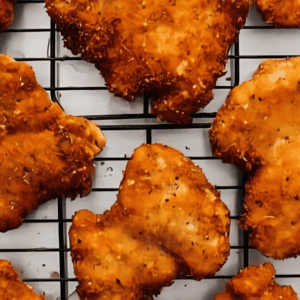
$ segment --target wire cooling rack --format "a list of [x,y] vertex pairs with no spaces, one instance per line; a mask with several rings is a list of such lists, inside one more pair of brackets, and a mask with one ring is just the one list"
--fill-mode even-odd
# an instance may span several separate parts
[[27,62],[33,66],[38,82],[47,90],[53,101],[57,101],[67,113],[86,117],[100,126],[107,139],[107,146],[95,161],[96,173],[91,194],[85,198],[72,200],[66,199],[58,199],[47,202],[36,211],[30,214],[20,228],[0,234],[0,258],[9,259],[25,281],[31,285],[39,292],[44,291],[48,300],[61,299],[77,299],[74,293],[77,284],[74,274],[69,250],[68,233],[74,211],[85,208],[101,214],[115,202],[119,184],[122,178],[122,172],[134,149],[143,143],[160,142],[178,149],[200,166],[209,180],[221,193],[221,198],[230,209],[232,222],[230,236],[231,250],[229,259],[224,266],[214,277],[198,282],[188,278],[178,280],[170,287],[163,289],[157,300],[210,300],[217,293],[223,290],[228,279],[248,265],[271,261],[276,269],[278,283],[292,286],[300,296],[300,260],[291,258],[283,261],[275,261],[264,257],[256,250],[249,246],[247,234],[237,228],[237,220],[242,211],[243,178],[241,172],[235,167],[212,157],[208,139],[208,130],[217,111],[222,105],[229,91],[244,80],[248,80],[262,59],[300,55],[300,31],[296,29],[275,29],[262,22],[256,10],[252,7],[245,26],[241,31],[238,42],[231,48],[227,69],[227,74],[219,80],[214,90],[215,98],[209,105],[195,115],[193,123],[180,127],[163,122],[157,123],[154,116],[149,114],[150,100],[147,95],[131,103],[124,101],[108,92],[103,79],[94,66],[72,55],[62,44],[62,39],[46,13],[43,0],[16,2],[16,14],[13,24],[4,33],[0,34],[0,53],[8,54],[16,59]]

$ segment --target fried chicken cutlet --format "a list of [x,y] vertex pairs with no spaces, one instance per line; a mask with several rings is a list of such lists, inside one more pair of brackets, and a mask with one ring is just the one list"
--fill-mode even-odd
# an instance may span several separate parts
[[237,37],[239,30],[243,27],[249,8],[248,0],[189,0],[129,0],[125,1],[115,0],[90,1],[82,0],[45,0],[48,13],[61,31],[64,38],[64,44],[75,54],[80,54],[83,59],[95,63],[105,80],[108,89],[116,95],[130,101],[146,93],[151,95],[152,101],[152,114],[156,115],[158,119],[177,124],[191,123],[191,115],[209,103],[213,97],[212,91],[218,78],[224,74],[229,49]]
[[32,287],[22,282],[17,273],[9,261],[0,259],[0,300],[10,300],[14,299],[19,300],[45,300],[45,296],[36,294]]
[[158,293],[161,287],[169,285],[176,276],[178,269],[175,258],[160,247],[154,243],[134,238],[130,235],[130,230],[125,226],[129,223],[123,223],[117,216],[112,220],[107,215],[96,215],[89,211],[85,210],[81,210],[75,214],[70,231],[71,253],[73,261],[75,273],[79,284],[77,288],[77,292],[81,299],[107,299],[116,300],[143,299],[144,294],[151,294]]
[[227,283],[225,292],[217,295],[214,299],[217,300],[245,300],[249,299],[254,300],[298,300],[297,295],[291,286],[282,286],[278,284],[274,281],[275,277],[275,269],[271,263],[265,263],[259,266],[250,266],[242,270],[234,277]]
[[62,196],[69,197],[73,199],[78,195],[85,196],[90,192],[94,170],[93,163],[94,156],[100,152],[105,144],[105,139],[99,128],[91,122],[83,118],[66,115],[57,103],[53,103],[44,89],[37,83],[33,69],[27,64],[14,61],[11,57],[0,55],[0,178],[1,183],[0,192],[0,233],[20,226],[27,214],[46,201]]
[[14,16],[14,5],[17,0],[0,0],[0,33],[6,29],[10,25],[13,20]]
[[300,57],[295,58],[267,60],[262,62],[250,80],[233,89],[226,100],[225,104],[219,111],[210,129],[210,137],[213,154],[227,163],[233,163],[249,174],[244,197],[244,213],[240,221],[243,228],[249,230],[252,246],[258,249],[264,255],[279,259],[298,256],[300,252],[300,196],[299,192],[300,184],[300,136],[300,123],[299,119],[300,109]]
[[76,276],[79,282],[78,293],[82,299],[143,299],[158,293],[163,286],[170,285],[173,279],[189,275],[198,280],[214,275],[226,261],[230,251],[229,238],[230,217],[228,207],[219,199],[219,194],[207,180],[201,169],[177,150],[158,144],[143,145],[136,149],[128,163],[119,190],[117,200],[110,210],[106,211],[103,215],[97,215],[85,210],[76,212],[69,232],[72,258]]
[[300,1],[298,0],[281,1],[277,0],[253,0],[254,4],[261,14],[263,20],[268,23],[273,24],[277,27],[294,28],[300,27]]

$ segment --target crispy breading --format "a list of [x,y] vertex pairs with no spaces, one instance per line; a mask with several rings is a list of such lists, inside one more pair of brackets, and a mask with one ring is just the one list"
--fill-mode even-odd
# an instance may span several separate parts
[[268,23],[273,24],[277,27],[291,28],[295,28],[300,27],[300,1],[298,0],[281,1],[275,0],[253,0],[254,4],[261,14],[263,20]]
[[217,300],[233,300],[237,299],[241,300],[245,300],[249,299],[254,300],[296,300],[298,299],[297,295],[291,286],[280,286],[274,281],[275,277],[275,269],[271,263],[265,263],[259,266],[250,266],[242,270],[234,277],[227,283],[225,292],[217,295],[214,299]]
[[236,164],[244,171],[249,172],[249,178],[247,182],[244,200],[244,206],[245,212],[241,220],[241,226],[246,230],[250,230],[250,238],[252,245],[265,255],[278,259],[296,256],[300,253],[300,225],[298,221],[300,216],[299,187],[300,161],[299,157],[300,141],[299,135],[300,131],[299,115],[300,111],[300,96],[299,92],[300,74],[300,58],[292,58],[288,59],[268,60],[261,63],[251,80],[243,83],[232,90],[227,99],[224,106],[220,109],[212,125],[210,133],[211,144],[214,155],[221,158],[224,162]]
[[175,277],[178,271],[175,258],[161,248],[153,243],[138,239],[132,238],[129,228],[127,228],[128,223],[124,223],[116,217],[114,220],[110,220],[109,216],[103,215],[96,215],[89,211],[85,210],[81,210],[75,214],[70,231],[71,254],[73,259],[74,269],[79,285],[76,290],[81,299],[109,299],[113,300],[120,299],[142,299],[144,294],[154,294],[156,290],[159,291],[162,286],[169,285]]
[[37,82],[32,68],[27,64],[14,61],[11,57],[0,55],[0,179],[1,183],[0,192],[0,233],[20,226],[27,214],[46,201],[61,196],[74,198],[78,195],[85,196],[90,192],[94,170],[93,163],[94,156],[100,152],[105,144],[105,139],[100,130],[95,124],[83,118],[66,115],[57,103],[53,103],[46,92]]
[[152,102],[152,112],[159,119],[178,124],[191,122],[191,115],[209,103],[213,97],[212,90],[218,78],[224,74],[228,51],[245,22],[249,7],[248,0],[192,0],[188,1],[178,0],[127,0],[126,2],[118,0],[91,1],[79,0],[46,0],[47,11],[62,33],[65,45],[75,54],[80,54],[83,59],[94,62],[104,77],[108,88],[113,93],[130,101],[144,93],[151,94]]
[[14,299],[21,300],[45,300],[45,296],[36,294],[32,287],[22,282],[17,273],[9,261],[0,259],[0,300],[10,300]]
[[0,0],[0,33],[6,29],[10,25],[13,20],[14,16],[14,5],[17,0]]
[[158,293],[163,286],[171,284],[173,279],[191,275],[198,280],[214,275],[226,261],[230,251],[229,238],[230,217],[228,207],[219,199],[219,194],[207,180],[201,169],[177,150],[159,144],[143,145],[136,149],[126,168],[119,190],[117,200],[110,210],[101,215],[95,215],[87,211],[76,212],[69,234],[70,238],[71,252],[76,276],[79,282],[78,292],[82,299],[138,299]]
[[[219,199],[219,192],[209,183],[201,169],[177,150],[158,144],[152,145],[143,145],[136,150],[127,165],[125,173],[119,189],[117,204],[121,206],[132,226],[147,235],[152,235],[168,249],[183,259],[189,268],[192,276],[199,280],[205,277],[213,275],[223,265],[229,253],[228,232],[230,224],[228,207]],[[134,200],[138,197],[138,201]]]

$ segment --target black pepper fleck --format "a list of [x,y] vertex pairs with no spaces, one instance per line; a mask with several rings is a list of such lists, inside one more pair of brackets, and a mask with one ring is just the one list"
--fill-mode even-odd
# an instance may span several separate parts
[[263,205],[263,203],[262,202],[257,200],[257,201],[254,202],[260,207],[264,206]]

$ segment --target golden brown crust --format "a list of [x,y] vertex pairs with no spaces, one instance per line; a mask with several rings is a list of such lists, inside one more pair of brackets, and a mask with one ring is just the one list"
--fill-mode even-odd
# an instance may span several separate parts
[[15,62],[12,58],[2,55],[0,59],[0,160],[1,168],[0,179],[2,183],[0,191],[0,233],[20,226],[27,214],[46,201],[61,196],[74,198],[78,195],[87,195],[90,191],[94,169],[93,164],[93,157],[100,152],[105,144],[105,139],[98,127],[83,118],[66,115],[59,106],[51,101],[47,93],[37,82],[32,68],[28,64]]
[[0,0],[0,33],[6,29],[10,25],[13,20],[14,16],[14,5],[17,0]]
[[0,259],[0,300],[10,300],[14,299],[23,300],[45,300],[45,296],[36,294],[32,287],[22,282],[17,273],[9,261]]
[[245,300],[249,299],[254,300],[298,300],[297,294],[296,294],[291,286],[281,286],[277,284],[274,280],[275,276],[275,270],[271,263],[264,263],[263,265],[257,266],[250,266],[242,270],[234,277],[227,283],[225,292],[217,295],[214,300]]
[[111,92],[130,101],[146,92],[152,95],[152,111],[159,119],[179,124],[192,121],[191,114],[203,107],[213,98],[212,90],[218,78],[224,74],[228,50],[237,37],[238,32],[244,24],[249,8],[248,0],[216,0],[212,1],[196,0],[189,1],[171,0],[132,0],[124,2],[116,0],[97,1],[87,2],[83,0],[77,1],[45,0],[48,13],[61,31],[65,39],[65,45],[75,54],[81,54],[83,59],[94,62],[105,78],[107,86]]
[[[157,144],[152,145],[143,145],[136,149],[131,159],[128,163],[119,190],[117,202],[103,215],[95,215],[87,211],[80,211],[74,217],[70,232],[71,253],[77,278],[79,282],[78,291],[82,299],[127,299],[138,299],[158,293],[163,286],[171,284],[173,279],[189,274],[198,280],[214,275],[226,261],[229,254],[230,247],[228,238],[230,223],[229,210],[219,198],[219,194],[207,180],[201,169],[175,149]],[[144,254],[144,249],[149,249]]]
[[[121,206],[133,227],[141,229],[147,235],[154,235],[158,243],[162,243],[168,249],[183,259],[188,266],[193,277],[200,280],[205,277],[213,275],[225,262],[229,253],[228,233],[229,229],[229,212],[226,206],[219,198],[219,194],[207,180],[201,169],[177,150],[157,144],[152,145],[143,145],[136,150],[127,165],[119,190],[117,203]],[[139,201],[132,200],[136,197],[136,190],[139,191]],[[170,243],[170,234],[172,238]]]
[[[259,168],[250,178],[247,183],[244,204],[245,211],[240,221],[242,227],[250,232],[250,238],[252,242],[252,246],[256,248],[265,255],[280,259],[291,257],[295,257],[300,254],[300,226],[299,221],[300,217],[299,190],[299,182],[300,178],[299,174],[300,166],[299,162],[293,160],[283,166],[264,166]],[[297,139],[297,143],[291,142],[295,146],[293,155],[300,150],[300,139]],[[291,156],[292,154],[284,151],[283,156]]]
[[264,21],[268,23],[273,24],[277,27],[290,28],[295,28],[300,27],[300,1],[298,0],[281,1],[275,0],[253,0],[255,5],[260,12]]
[[231,92],[224,105],[218,113],[211,127],[210,134],[211,144],[214,155],[221,158],[225,162],[233,163],[246,172],[251,172],[246,187],[244,208],[245,212],[241,220],[241,224],[243,228],[250,231],[250,238],[253,246],[260,250],[263,254],[279,259],[295,256],[299,254],[300,237],[300,227],[297,221],[300,217],[299,190],[300,161],[299,156],[300,140],[299,136],[300,130],[299,116],[300,112],[300,97],[299,93],[300,77],[300,58],[291,58],[286,60],[267,60],[262,62],[250,81],[245,82]]
[[178,268],[173,257],[159,246],[147,241],[132,238],[130,231],[127,226],[131,224],[125,223],[116,216],[110,221],[110,216],[104,215],[96,215],[89,211],[85,210],[81,210],[75,214],[69,234],[70,238],[71,250],[75,274],[79,283],[77,291],[81,299],[108,299],[117,300],[142,299],[145,294],[152,295],[163,286],[171,284],[178,271]]

